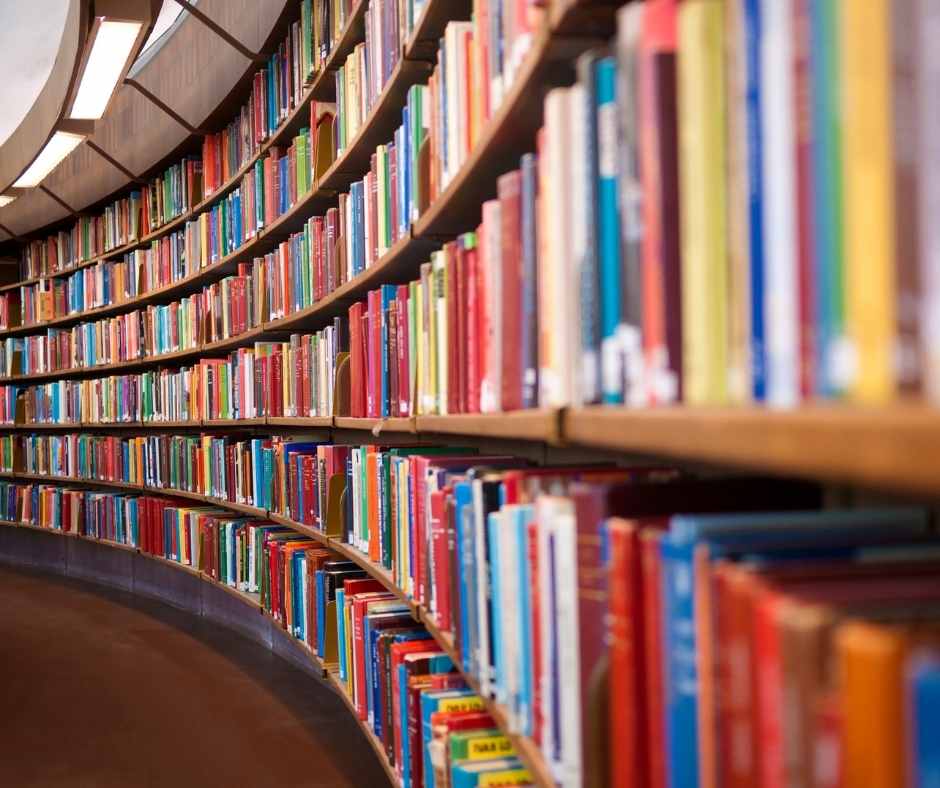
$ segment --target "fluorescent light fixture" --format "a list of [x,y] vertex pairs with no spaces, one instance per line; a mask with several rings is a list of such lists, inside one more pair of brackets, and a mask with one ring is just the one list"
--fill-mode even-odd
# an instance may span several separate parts
[[4,207],[10,204],[16,199],[16,195],[10,195],[0,194],[0,208]]
[[26,188],[38,186],[42,181],[76,146],[84,140],[84,135],[61,131],[56,131],[36,158],[28,168],[13,185],[18,188]]
[[135,22],[102,20],[96,24],[91,51],[85,64],[69,117],[73,119],[98,119],[102,117],[114,90],[123,72],[141,29],[141,23]]

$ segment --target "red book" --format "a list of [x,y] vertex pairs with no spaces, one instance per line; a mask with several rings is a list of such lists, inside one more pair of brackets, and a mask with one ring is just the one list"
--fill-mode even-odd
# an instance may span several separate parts
[[270,382],[268,393],[269,415],[278,417],[283,415],[282,401],[283,381],[283,360],[281,347],[277,346],[273,352],[271,357],[272,365]]
[[451,609],[447,528],[445,517],[445,504],[447,496],[451,494],[451,488],[447,487],[431,493],[429,497],[429,522],[431,549],[433,556],[432,598],[433,602],[432,609],[439,627],[450,632],[453,627]]
[[532,678],[532,710],[533,716],[532,737],[535,742],[541,742],[543,722],[542,711],[542,690],[541,686],[542,666],[542,648],[540,616],[541,616],[541,601],[538,582],[539,575],[538,524],[533,521],[527,525],[527,542],[526,547],[530,581],[531,647],[531,655],[532,661],[530,671]]
[[[410,378],[410,350],[409,346],[410,336],[408,317],[409,285],[400,285],[397,290],[396,303],[398,311],[397,325],[398,337],[398,374],[399,400],[397,412],[400,416],[410,416],[411,383]],[[392,413],[397,411],[394,407]]]
[[502,359],[501,380],[501,411],[519,410],[522,406],[522,343],[520,305],[522,301],[521,288],[521,238],[522,234],[521,209],[521,171],[515,170],[500,176],[497,183],[498,195],[500,201],[502,329],[501,355]]
[[367,717],[367,701],[365,681],[365,661],[366,657],[364,645],[363,620],[366,614],[370,603],[378,601],[394,600],[394,596],[386,592],[373,592],[362,594],[357,594],[351,601],[352,640],[354,681],[354,689],[353,700],[359,718],[364,721]]
[[652,0],[644,9],[639,90],[640,115],[647,121],[640,124],[640,143],[641,171],[644,194],[643,209],[644,235],[642,248],[643,294],[643,341],[647,367],[657,376],[667,373],[675,375],[676,385],[671,397],[658,386],[651,387],[651,401],[681,400],[681,371],[682,367],[680,239],[678,203],[679,187],[676,85],[677,17],[677,0]]
[[366,417],[365,399],[365,378],[364,359],[362,355],[362,339],[360,335],[364,308],[362,302],[356,302],[349,309],[350,355],[349,359],[350,367],[350,416],[358,418]]
[[[648,734],[645,744],[649,788],[667,788],[665,749],[664,658],[662,643],[662,574],[660,545],[661,532],[657,530],[639,532],[642,586],[643,630],[643,650],[642,661],[645,680],[645,716]],[[617,766],[617,748],[614,749],[614,785],[620,787],[632,784],[617,781],[624,774]],[[612,695],[612,704],[616,701]]]
[[304,508],[304,512],[299,512],[294,515],[302,522],[309,525],[316,525],[322,528],[324,524],[316,522],[316,502],[314,492],[316,469],[316,457],[312,455],[304,455],[300,458],[302,473],[302,485]]
[[433,639],[429,639],[407,641],[392,644],[390,648],[390,672],[392,683],[392,718],[393,722],[391,742],[386,752],[392,763],[400,769],[402,736],[401,723],[401,690],[399,668],[403,661],[406,654],[430,651],[439,648]]
[[470,413],[469,405],[470,397],[469,368],[469,358],[471,346],[469,340],[469,327],[473,319],[470,314],[470,295],[472,282],[470,275],[469,251],[465,246],[462,240],[458,244],[456,267],[457,289],[457,373],[458,413]]

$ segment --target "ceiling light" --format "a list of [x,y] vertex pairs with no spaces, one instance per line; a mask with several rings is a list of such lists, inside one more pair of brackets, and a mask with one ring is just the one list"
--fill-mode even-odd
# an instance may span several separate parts
[[17,196],[13,195],[0,194],[0,208],[7,206],[15,200]]
[[84,140],[84,135],[61,131],[56,131],[33,162],[14,184],[14,187],[24,188],[37,186],[76,146]]
[[138,22],[99,20],[93,31],[94,38],[69,115],[73,119],[98,119],[102,117],[114,90],[123,73],[136,42],[142,24]]

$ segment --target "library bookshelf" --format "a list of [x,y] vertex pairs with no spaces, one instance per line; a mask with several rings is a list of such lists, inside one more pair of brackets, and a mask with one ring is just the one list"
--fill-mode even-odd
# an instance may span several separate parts
[[[925,405],[902,403],[876,407],[811,403],[792,408],[676,406],[637,409],[621,406],[547,407],[492,413],[365,418],[350,416],[350,402],[337,394],[332,416],[260,416],[256,418],[0,424],[0,433],[116,433],[132,435],[170,431],[247,436],[294,436],[341,445],[377,442],[391,447],[468,446],[524,456],[546,465],[554,458],[651,459],[685,466],[757,471],[930,498],[940,490],[940,414]],[[579,54],[611,37],[614,6],[575,0],[558,0],[549,6],[496,111],[487,119],[472,150],[449,182],[373,263],[308,305],[226,337],[161,354],[108,363],[0,377],[0,384],[28,385],[150,370],[222,355],[265,341],[281,341],[294,331],[323,329],[381,285],[402,285],[414,279],[431,253],[480,224],[483,203],[497,195],[497,179],[533,147],[548,86],[571,83],[575,75],[574,62]],[[464,0],[427,0],[401,55],[352,138],[295,202],[233,251],[189,275],[123,301],[30,324],[0,329],[0,340],[31,335],[50,328],[62,328],[182,297],[235,272],[244,259],[269,253],[319,213],[336,204],[340,194],[369,171],[371,155],[398,128],[410,87],[427,80],[434,68],[438,42],[449,22],[470,19],[470,4]],[[312,102],[336,101],[334,74],[366,39],[367,0],[357,0],[320,70],[306,86],[300,100],[259,148],[226,181],[184,213],[137,240],[55,273],[0,287],[0,293],[48,279],[58,279],[157,242],[222,201],[273,147],[287,145],[307,120]],[[342,539],[271,510],[187,491],[95,479],[47,476],[11,470],[0,478],[182,499],[281,525],[313,540],[362,569],[402,603],[458,667],[462,664],[452,635],[439,626],[432,612],[402,591],[391,572]],[[539,786],[555,785],[555,778],[534,739],[512,732],[508,709],[482,692],[477,677],[462,671]],[[195,568],[143,552],[150,559],[222,588],[252,611],[267,615],[257,595],[238,591]],[[305,643],[298,643],[315,672],[339,693],[355,718],[359,715],[333,665],[324,663]],[[101,547],[139,552],[136,548],[7,520],[2,526],[35,530],[98,543]],[[399,781],[382,744],[365,722],[359,724],[393,784]]]

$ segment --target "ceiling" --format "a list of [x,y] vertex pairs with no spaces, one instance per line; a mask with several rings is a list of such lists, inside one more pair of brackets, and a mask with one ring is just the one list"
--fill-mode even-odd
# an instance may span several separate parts
[[[26,3],[19,0],[0,0],[0,72],[6,76],[0,85],[0,105],[4,110],[0,115],[0,145],[6,140],[24,118],[48,79],[59,48],[67,16],[69,0],[32,0]],[[159,16],[141,54],[158,42],[174,23],[184,9],[174,0],[164,0]]]
[[68,0],[32,0],[28,3],[17,0],[0,0],[0,72],[5,76],[0,85],[0,105],[4,110],[0,115],[0,145],[4,142],[22,121],[45,84],[51,72],[64,30],[69,4]]

